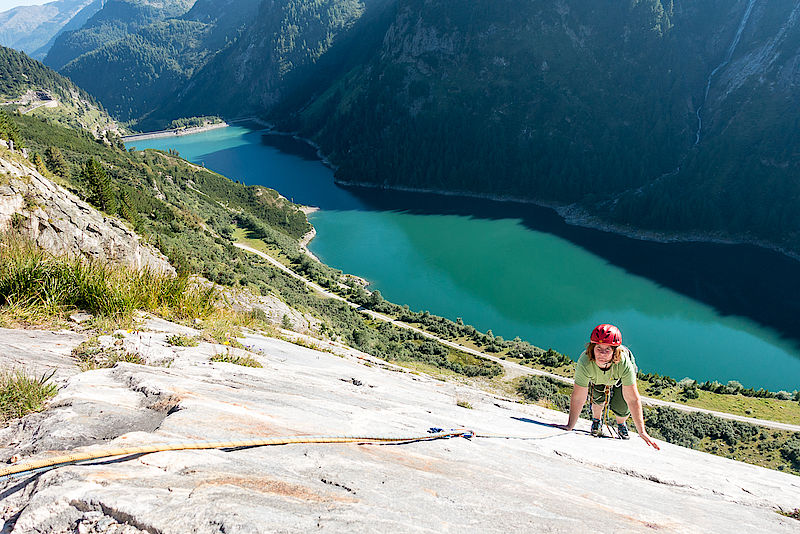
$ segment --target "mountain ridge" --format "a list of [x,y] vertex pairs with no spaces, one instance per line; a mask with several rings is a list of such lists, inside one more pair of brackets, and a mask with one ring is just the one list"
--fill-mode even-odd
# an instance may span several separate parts
[[60,33],[81,26],[97,11],[102,7],[103,0],[55,0],[41,5],[19,6],[11,9],[0,14],[0,44],[23,51],[40,60],[44,58],[49,48]]

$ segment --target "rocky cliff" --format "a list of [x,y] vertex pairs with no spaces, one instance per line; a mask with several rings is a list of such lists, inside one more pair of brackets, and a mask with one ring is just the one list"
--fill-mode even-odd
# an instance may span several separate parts
[[800,478],[662,443],[658,452],[634,437],[630,442],[590,437],[584,428],[567,434],[550,425],[564,420],[564,414],[514,402],[450,381],[435,380],[335,346],[333,355],[252,334],[240,339],[263,369],[209,361],[214,355],[240,351],[204,342],[193,348],[170,346],[167,336],[197,334],[177,325],[150,322],[135,333],[120,331],[104,340],[140,355],[145,365],[119,363],[113,368],[79,373],[68,352],[82,340],[74,334],[0,332],[0,364],[6,365],[22,353],[31,365],[60,368],[61,391],[45,412],[28,416],[0,432],[0,459],[20,461],[50,457],[61,451],[100,451],[108,448],[196,440],[229,441],[282,436],[339,435],[424,436],[430,427],[472,429],[478,437],[414,442],[398,445],[350,444],[306,444],[226,450],[160,452],[94,461],[0,481],[0,515],[5,533],[131,533],[382,532],[710,532],[799,532],[800,523],[775,512],[797,508]]
[[175,272],[165,256],[152,246],[142,243],[139,237],[123,223],[116,218],[104,216],[88,204],[43,176],[20,159],[17,154],[6,151],[6,155],[0,154],[0,232],[15,228],[28,236],[45,250],[57,255],[81,256],[98,260],[116,262],[136,268],[146,268],[161,272]]

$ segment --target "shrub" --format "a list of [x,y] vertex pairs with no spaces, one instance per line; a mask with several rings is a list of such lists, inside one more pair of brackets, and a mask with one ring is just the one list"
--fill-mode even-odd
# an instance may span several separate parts
[[709,414],[696,412],[686,413],[667,407],[657,407],[645,411],[645,422],[647,426],[657,431],[668,442],[691,448],[695,447],[699,441],[705,437],[723,440],[728,445],[735,445],[738,441],[751,439],[759,435],[759,428],[754,425],[723,419]]
[[544,398],[547,399],[554,397],[558,392],[559,388],[557,382],[550,377],[540,376],[526,376],[518,388],[518,391],[527,399],[533,401],[537,401]]
[[539,363],[545,366],[550,367],[558,367],[569,364],[572,360],[568,357],[550,348],[539,357]]
[[794,468],[800,469],[800,433],[795,433],[795,435],[786,442],[781,448],[781,456],[791,463]]

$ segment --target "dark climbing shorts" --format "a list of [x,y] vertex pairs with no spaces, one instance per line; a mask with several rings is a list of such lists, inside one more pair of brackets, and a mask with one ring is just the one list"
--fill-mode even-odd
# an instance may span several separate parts
[[[626,417],[630,416],[630,411],[622,393],[622,386],[614,386],[611,391],[610,410],[618,417],[626,418]],[[591,403],[596,404],[603,405],[605,401],[605,386],[591,384],[590,387]]]

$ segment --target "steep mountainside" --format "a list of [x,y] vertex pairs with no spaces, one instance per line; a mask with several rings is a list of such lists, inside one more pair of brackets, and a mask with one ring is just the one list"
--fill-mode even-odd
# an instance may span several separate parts
[[[361,41],[360,46],[370,45],[365,38],[372,30],[373,12],[378,12],[392,0],[317,0],[313,1],[283,0],[262,3],[256,17],[237,40],[219,54],[202,69],[180,93],[177,98],[166,101],[156,114],[163,116],[193,115],[210,113],[237,116],[252,113],[263,113],[288,97],[300,81],[313,79],[312,86],[329,83],[325,57],[341,39],[351,33],[358,35]],[[337,62],[347,58],[341,54],[336,54]],[[227,80],[225,88],[220,86],[220,80]],[[338,73],[342,67],[337,64],[333,68]]]
[[[176,91],[215,54],[235,39],[245,21],[252,18],[259,0],[231,0],[220,2],[201,0],[186,12],[181,12],[189,6],[178,4],[171,10],[137,13],[137,18],[132,17],[130,11],[110,3],[98,15],[96,23],[66,37],[63,44],[70,53],[52,52],[46,60],[101,99],[116,116],[126,120],[145,116],[165,100],[174,98]],[[120,90],[120,88],[135,88],[135,90]]]
[[42,59],[58,34],[62,31],[79,28],[96,12],[101,8],[102,0],[56,0],[42,5],[22,6],[0,13],[0,44],[23,51],[38,59]]
[[107,137],[115,138],[120,132],[120,127],[103,109],[101,105],[91,96],[69,80],[22,53],[9,48],[0,47],[0,107],[26,114],[43,117],[51,121],[90,131],[98,138]]
[[[117,116],[123,119],[138,119],[143,128],[162,127],[166,118],[194,115],[195,111],[232,116],[258,113],[280,101],[286,91],[286,81],[317,62],[331,47],[340,35],[346,32],[361,18],[369,5],[381,5],[387,0],[317,0],[313,2],[289,0],[262,3],[258,0],[199,0],[186,13],[170,14],[163,10],[156,19],[149,10],[146,17],[110,3],[83,29],[62,39],[45,61],[99,98]],[[136,87],[135,91],[121,91],[119,87]]]
[[800,85],[800,1],[674,2],[651,0],[627,3],[479,1],[444,4],[425,0],[402,0],[381,45],[368,62],[348,72],[319,97],[319,88],[307,88],[308,100],[282,125],[315,139],[340,167],[338,177],[343,182],[501,195],[565,204],[577,203],[571,212],[594,214],[600,224],[611,221],[638,229],[675,231],[766,242],[798,252],[800,248],[800,184],[794,177],[800,168],[799,110],[789,103]]
[[138,269],[146,268],[154,271],[174,273],[174,269],[163,255],[151,245],[141,243],[138,236],[115,218],[104,216],[90,205],[46,178],[29,163],[21,163],[13,160],[13,153],[6,151],[0,156],[0,233],[5,233],[12,227],[52,254],[74,257],[82,256],[102,261],[112,261]]
[[99,48],[111,41],[123,38],[154,22],[181,15],[190,9],[194,2],[193,0],[146,0],[142,1],[132,0],[110,0],[78,30],[64,33],[58,37],[43,62],[52,68],[59,69],[82,54]]

